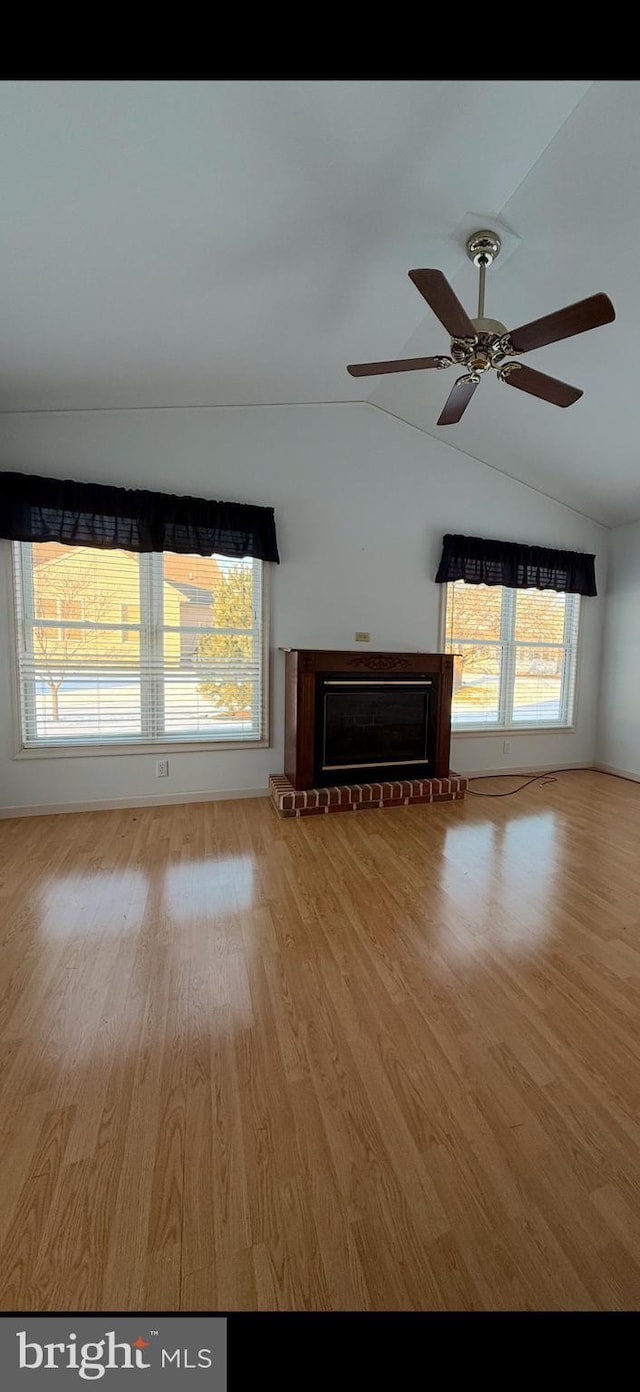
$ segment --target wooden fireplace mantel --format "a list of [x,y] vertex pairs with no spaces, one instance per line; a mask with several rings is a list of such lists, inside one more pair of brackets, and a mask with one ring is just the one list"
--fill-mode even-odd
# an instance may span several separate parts
[[310,789],[314,784],[314,738],[316,714],[315,708],[317,677],[322,672],[397,674],[428,673],[437,678],[438,702],[433,774],[437,778],[449,777],[449,768],[453,671],[453,656],[448,654],[417,652],[386,652],[285,648],[286,661],[285,710],[285,774],[296,790]]

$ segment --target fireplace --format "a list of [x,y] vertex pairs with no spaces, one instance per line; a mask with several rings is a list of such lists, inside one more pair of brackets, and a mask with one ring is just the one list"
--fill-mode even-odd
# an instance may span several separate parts
[[425,779],[449,774],[450,713],[453,661],[449,655],[433,654],[327,652],[320,650],[287,650],[285,772],[295,789],[398,779]]
[[393,675],[378,679],[365,674],[346,677],[333,673],[317,675],[316,765],[315,786],[322,786],[330,774],[330,780],[378,777],[429,776],[432,761],[433,723],[430,718],[433,679],[422,673],[410,678]]

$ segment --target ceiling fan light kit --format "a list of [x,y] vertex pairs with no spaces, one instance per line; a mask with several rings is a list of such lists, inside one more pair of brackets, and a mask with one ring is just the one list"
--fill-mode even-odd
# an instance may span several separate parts
[[614,321],[615,311],[607,294],[599,293],[510,331],[501,322],[484,316],[486,272],[500,254],[501,240],[497,233],[484,228],[467,238],[466,252],[479,271],[478,311],[475,319],[469,317],[442,272],[436,269],[409,270],[409,277],[450,335],[451,340],[450,355],[350,365],[346,370],[355,377],[435,368],[441,370],[457,364],[467,369],[456,381],[438,420],[438,425],[451,425],[460,420],[484,374],[493,369],[501,382],[561,407],[568,407],[583,395],[582,391],[512,359],[518,355]]

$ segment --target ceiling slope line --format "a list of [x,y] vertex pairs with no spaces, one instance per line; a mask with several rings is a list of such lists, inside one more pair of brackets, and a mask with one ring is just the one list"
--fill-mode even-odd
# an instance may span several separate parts
[[306,401],[215,403],[120,406],[12,408],[0,408],[0,417],[19,415],[52,415],[141,412],[200,411],[235,410],[308,407],[313,406],[354,406],[371,404],[366,397],[345,399],[322,399]]
[[617,524],[604,521],[569,504],[559,499],[539,488],[516,477],[461,448],[446,440],[440,435],[436,435],[423,427],[416,425],[390,410],[372,401],[364,402],[397,422],[446,447],[453,450],[485,468],[497,473],[502,477],[531,491],[572,513],[608,531],[614,530]]
[[549,139],[540,153],[520,180],[496,216],[501,217],[509,205],[537,167],[548,151],[577,111],[595,85],[595,81],[592,79],[584,92],[561,122],[553,135]]

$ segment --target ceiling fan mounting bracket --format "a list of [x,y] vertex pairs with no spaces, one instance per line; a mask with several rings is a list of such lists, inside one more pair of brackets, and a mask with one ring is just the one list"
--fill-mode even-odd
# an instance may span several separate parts
[[459,363],[466,363],[470,358],[472,352],[476,345],[477,340],[475,336],[472,338],[453,338],[451,341],[451,354],[455,361]]
[[514,356],[518,350],[514,349],[509,333],[505,332],[495,345],[498,352],[503,356]]
[[501,245],[501,238],[493,231],[484,229],[474,233],[466,241],[466,253],[477,267],[491,265],[500,253]]
[[497,373],[499,380],[504,382],[513,372],[521,369],[522,364],[515,362],[509,362],[499,369]]

